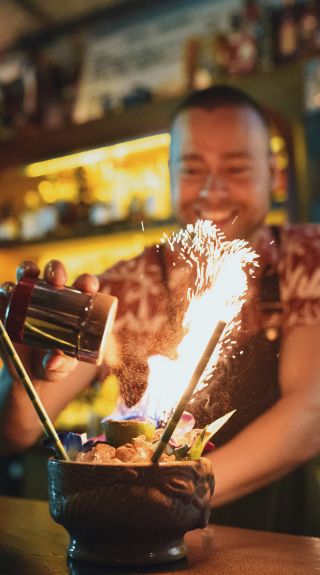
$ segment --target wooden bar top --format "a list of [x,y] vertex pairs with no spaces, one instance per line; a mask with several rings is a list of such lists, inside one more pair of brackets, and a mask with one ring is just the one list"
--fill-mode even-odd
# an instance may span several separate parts
[[104,568],[82,563],[68,561],[66,557],[66,548],[68,536],[65,530],[51,519],[47,502],[22,499],[0,497],[0,575],[107,575],[115,573],[132,575],[143,573],[206,575],[320,575],[320,539],[298,536],[286,535],[211,525],[207,528],[188,533],[186,537],[188,548],[188,559],[167,565],[143,568]]

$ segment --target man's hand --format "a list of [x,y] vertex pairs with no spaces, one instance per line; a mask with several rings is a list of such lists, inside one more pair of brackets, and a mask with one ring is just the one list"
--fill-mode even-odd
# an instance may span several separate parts
[[[27,370],[35,377],[51,381],[59,380],[67,376],[75,369],[78,364],[77,358],[72,358],[59,351],[50,351],[46,353],[32,349],[24,345],[16,344],[15,346]],[[46,265],[44,270],[43,279],[50,284],[54,286],[61,287],[67,284],[67,273],[63,264],[57,260],[51,260]],[[73,286],[81,291],[95,294],[99,288],[99,282],[95,275],[83,274],[78,277]],[[35,278],[40,277],[40,271],[37,265],[30,261],[24,261],[17,267],[16,276],[18,281],[24,276],[29,276]],[[0,287],[0,316],[3,321],[5,312],[9,300],[10,294],[14,288],[14,283],[7,282]],[[17,378],[11,366],[8,365],[12,376]]]
[[[97,366],[87,363],[79,363],[76,359],[66,356],[60,351],[43,352],[25,345],[15,344],[18,353],[29,375],[50,418],[54,420],[64,407],[91,383],[97,373]],[[20,451],[32,445],[41,435],[43,431],[40,421],[29,398],[17,376],[14,368],[3,353],[5,364],[0,371],[0,408],[1,412],[0,441],[0,453],[10,453]],[[45,266],[43,279],[54,286],[64,286],[67,282],[67,276],[64,265],[53,259]],[[82,274],[73,285],[78,289],[90,293],[97,293],[99,286],[97,278],[88,274]],[[17,270],[17,280],[26,275],[37,278],[40,274],[40,270],[34,263],[27,261],[21,263]],[[10,292],[14,285],[4,284],[0,289],[0,312],[3,316]]]

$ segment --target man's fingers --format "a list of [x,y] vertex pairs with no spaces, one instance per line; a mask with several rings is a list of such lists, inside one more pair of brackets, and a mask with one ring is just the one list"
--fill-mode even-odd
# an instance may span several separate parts
[[[54,286],[61,287],[67,284],[67,273],[64,265],[58,260],[51,260],[46,265],[44,269],[43,279]],[[96,293],[99,289],[99,280],[94,274],[84,273],[79,276],[73,284],[75,288],[88,293]],[[37,278],[40,274],[40,271],[37,265],[31,261],[25,259],[19,266],[16,273],[18,282],[24,274],[30,276]]]
[[60,287],[66,285],[67,281],[67,273],[64,265],[60,261],[56,260],[50,260],[46,265],[44,271],[44,280],[51,284],[55,285]]
[[36,278],[40,275],[40,270],[38,266],[33,262],[28,260],[23,260],[19,265],[16,271],[16,277],[18,282],[24,275],[27,275]]
[[99,282],[98,278],[94,275],[86,273],[84,273],[79,276],[76,280],[73,285],[77,290],[83,291],[87,293],[97,293],[99,289]]
[[52,352],[48,352],[44,357],[42,362],[42,366],[44,374],[45,379],[51,381],[58,380],[62,379],[71,373],[75,368],[78,364],[77,358],[72,358],[63,354]]

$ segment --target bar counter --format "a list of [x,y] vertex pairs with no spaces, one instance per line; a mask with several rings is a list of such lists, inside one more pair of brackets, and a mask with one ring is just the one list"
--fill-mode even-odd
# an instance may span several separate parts
[[51,519],[47,502],[23,499],[0,497],[0,575],[94,575],[154,573],[162,574],[167,573],[193,575],[315,575],[320,574],[320,539],[217,526],[211,525],[206,529],[188,533],[186,537],[188,548],[188,559],[163,566],[147,567],[117,568],[97,567],[87,564],[68,561],[66,557],[66,548],[68,536],[65,530]]

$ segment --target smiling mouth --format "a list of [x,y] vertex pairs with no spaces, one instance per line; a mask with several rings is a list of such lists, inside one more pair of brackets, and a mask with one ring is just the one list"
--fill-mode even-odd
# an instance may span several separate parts
[[202,217],[209,219],[218,225],[224,224],[231,223],[235,222],[238,217],[237,213],[233,210],[225,210],[209,209],[207,210],[203,210],[202,213]]

